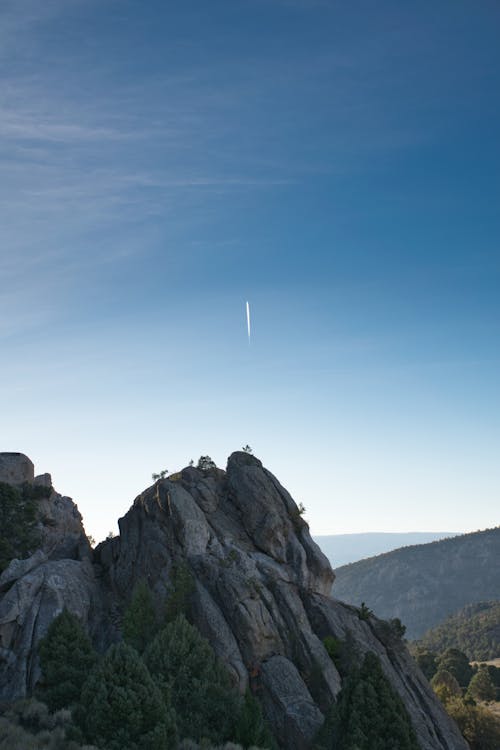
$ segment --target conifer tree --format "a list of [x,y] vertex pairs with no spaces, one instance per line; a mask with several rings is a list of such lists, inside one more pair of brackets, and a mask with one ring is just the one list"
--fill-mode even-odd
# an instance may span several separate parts
[[394,750],[419,750],[419,746],[407,712],[401,700],[384,675],[378,657],[374,654],[368,651],[360,669],[355,669],[346,680],[337,700],[328,713],[324,725],[317,738],[315,746],[315,750]]
[[183,615],[189,620],[191,617],[191,602],[195,587],[194,578],[187,564],[183,562],[178,562],[173,565],[170,578],[170,588],[165,609],[165,622],[168,623],[176,619],[178,615]]
[[231,687],[229,677],[226,671],[218,661],[210,645],[182,614],[166,626],[146,649],[143,658],[153,678],[167,701],[170,697],[177,719],[177,724],[180,736],[190,738],[197,741],[205,738],[215,743],[222,742],[231,737],[239,707],[239,696]]
[[174,713],[151,678],[147,668],[135,649],[124,643],[111,647],[107,653],[93,671],[83,686],[79,711],[77,717],[88,740],[107,750],[169,750],[175,747],[177,738]]
[[140,653],[142,653],[148,644],[152,641],[158,630],[158,624],[151,591],[144,580],[139,581],[134,590],[131,601],[125,613],[123,623],[123,639]]
[[241,704],[237,722],[232,737],[235,742],[240,743],[244,748],[251,747],[268,748],[271,750],[276,747],[274,739],[264,720],[260,703],[248,689]]
[[97,657],[90,640],[77,617],[65,608],[62,613],[54,619],[49,628],[45,637],[39,642],[39,654],[43,680],[39,690],[40,696],[52,711],[72,706],[78,702],[83,684],[96,661]]

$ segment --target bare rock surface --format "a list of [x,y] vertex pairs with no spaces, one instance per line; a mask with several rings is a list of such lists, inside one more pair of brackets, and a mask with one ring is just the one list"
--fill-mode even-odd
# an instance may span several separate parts
[[[230,456],[226,472],[215,468],[202,471],[191,467],[157,482],[137,497],[127,514],[119,520],[120,535],[99,544],[92,557],[78,510],[71,500],[53,491],[40,502],[43,544],[28,560],[13,560],[0,577],[0,700],[11,700],[31,692],[38,679],[37,645],[56,616],[66,607],[80,618],[102,650],[120,636],[121,616],[138,580],[147,581],[160,608],[170,594],[173,570],[180,565],[188,568],[194,580],[193,619],[212,645],[242,692],[249,686],[259,697],[281,747],[287,750],[307,750],[343,683],[323,644],[325,636],[352,640],[359,655],[371,650],[379,656],[384,672],[406,705],[423,750],[466,750],[467,746],[407,652],[404,645],[387,624],[375,618],[361,619],[358,609],[332,599],[329,594],[334,578],[329,562],[312,539],[293,499],[257,458],[240,451]],[[46,474],[39,484],[52,487]]]
[[36,647],[52,621],[65,607],[76,615],[95,633],[100,629],[102,598],[91,561],[92,551],[84,530],[80,513],[71,499],[53,491],[50,473],[34,478],[33,464],[25,455],[0,453],[1,480],[18,486],[27,482],[46,489],[46,496],[35,499],[41,545],[30,557],[20,560],[14,558],[0,576],[0,701],[14,700],[31,693],[40,675]]
[[182,563],[188,566],[196,583],[194,614],[196,624],[228,667],[241,691],[250,685],[263,701],[265,712],[282,747],[305,750],[320,727],[326,711],[342,687],[340,677],[322,642],[327,634],[343,640],[349,630],[360,655],[371,649],[380,657],[384,671],[407,706],[423,750],[466,750],[466,745],[399,640],[384,623],[371,617],[369,622],[361,621],[358,610],[335,601],[329,595],[334,577],[329,562],[313,541],[293,499],[257,458],[240,451],[229,458],[226,472],[216,469],[201,471],[192,467],[156,483],[136,498],[132,508],[119,522],[120,536],[100,544],[95,553],[106,591],[116,603],[127,601],[136,581],[145,579],[160,601],[167,597],[173,565]]
[[31,483],[34,479],[34,466],[31,460],[24,454],[16,452],[0,452],[0,482],[3,482],[14,485],[21,485],[27,482]]
[[[84,625],[90,626],[93,611],[97,609],[99,594],[95,584],[92,566],[88,561],[66,560],[51,561],[45,560],[35,565],[24,574],[19,570],[20,577],[9,581],[10,586],[0,599],[0,701],[14,700],[31,692],[40,676],[36,647],[39,641],[46,633],[51,622],[65,607],[80,618]],[[8,567],[1,578],[12,572]]]

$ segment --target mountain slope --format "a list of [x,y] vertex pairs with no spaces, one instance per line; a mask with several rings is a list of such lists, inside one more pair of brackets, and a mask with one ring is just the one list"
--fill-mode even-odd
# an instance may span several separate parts
[[457,534],[450,532],[411,532],[403,533],[381,532],[367,532],[365,533],[357,533],[314,536],[314,540],[328,558],[334,570],[339,567],[368,557],[372,557],[405,546],[427,543],[452,536]]
[[429,630],[419,639],[418,644],[426,649],[440,653],[449,648],[457,648],[467,655],[471,661],[486,661],[500,657],[500,600],[468,605],[458,612],[450,616],[442,623]]
[[338,568],[333,594],[336,599],[359,605],[363,601],[381,618],[399,617],[407,627],[407,637],[418,638],[428,629],[441,622],[449,615],[469,604],[496,599],[500,588],[500,526],[496,528],[464,535],[427,544],[407,547]]

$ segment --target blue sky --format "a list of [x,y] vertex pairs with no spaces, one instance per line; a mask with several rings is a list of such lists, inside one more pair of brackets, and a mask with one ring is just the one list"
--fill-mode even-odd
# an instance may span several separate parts
[[[308,0],[251,0],[175,3],[122,0],[6,0],[0,5],[0,415],[0,450],[19,450],[31,456],[39,471],[51,471],[57,488],[76,499],[91,534],[101,539],[160,468],[172,471],[208,452],[223,467],[228,454],[247,443],[305,507],[315,534],[367,531],[472,530],[498,524],[500,424],[499,374],[500,178],[500,9],[497,2],[335,2]],[[245,302],[251,303],[253,332],[250,347],[246,339]]]

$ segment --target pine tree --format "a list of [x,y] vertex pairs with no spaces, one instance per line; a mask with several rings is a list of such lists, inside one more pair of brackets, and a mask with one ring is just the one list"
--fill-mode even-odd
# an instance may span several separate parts
[[122,643],[111,647],[107,653],[93,671],[83,686],[79,710],[77,717],[88,740],[107,750],[168,750],[175,747],[177,738],[174,713],[153,681],[147,668],[136,651],[129,644]]
[[123,639],[140,653],[142,653],[148,644],[152,641],[158,630],[158,624],[151,591],[144,580],[139,581],[134,590],[131,601],[125,613],[123,623]]
[[268,748],[271,750],[276,747],[273,737],[264,720],[260,703],[252,694],[248,689],[243,699],[234,731],[232,735],[232,740],[241,744],[244,748],[257,746],[260,748]]
[[210,645],[182,614],[160,632],[144,652],[144,660],[153,678],[166,700],[170,698],[177,717],[177,723],[180,736],[198,740],[205,738],[215,743],[223,741],[230,738],[238,712],[239,704],[239,696],[231,687],[228,674],[218,661]]
[[64,608],[62,613],[54,619],[49,628],[45,637],[39,642],[39,654],[43,680],[39,690],[40,696],[49,707],[53,711],[72,706],[79,701],[82,685],[96,661],[97,657],[90,640],[77,617]]
[[328,713],[324,725],[317,738],[315,746],[316,750],[384,750],[419,750],[419,746],[407,712],[401,700],[384,675],[378,657],[374,654],[368,651],[360,669],[355,669],[345,681],[337,700]]
[[181,614],[190,620],[191,612],[191,602],[195,587],[194,578],[187,564],[183,562],[173,564],[170,579],[170,587],[165,609],[165,622],[169,623],[175,620]]

